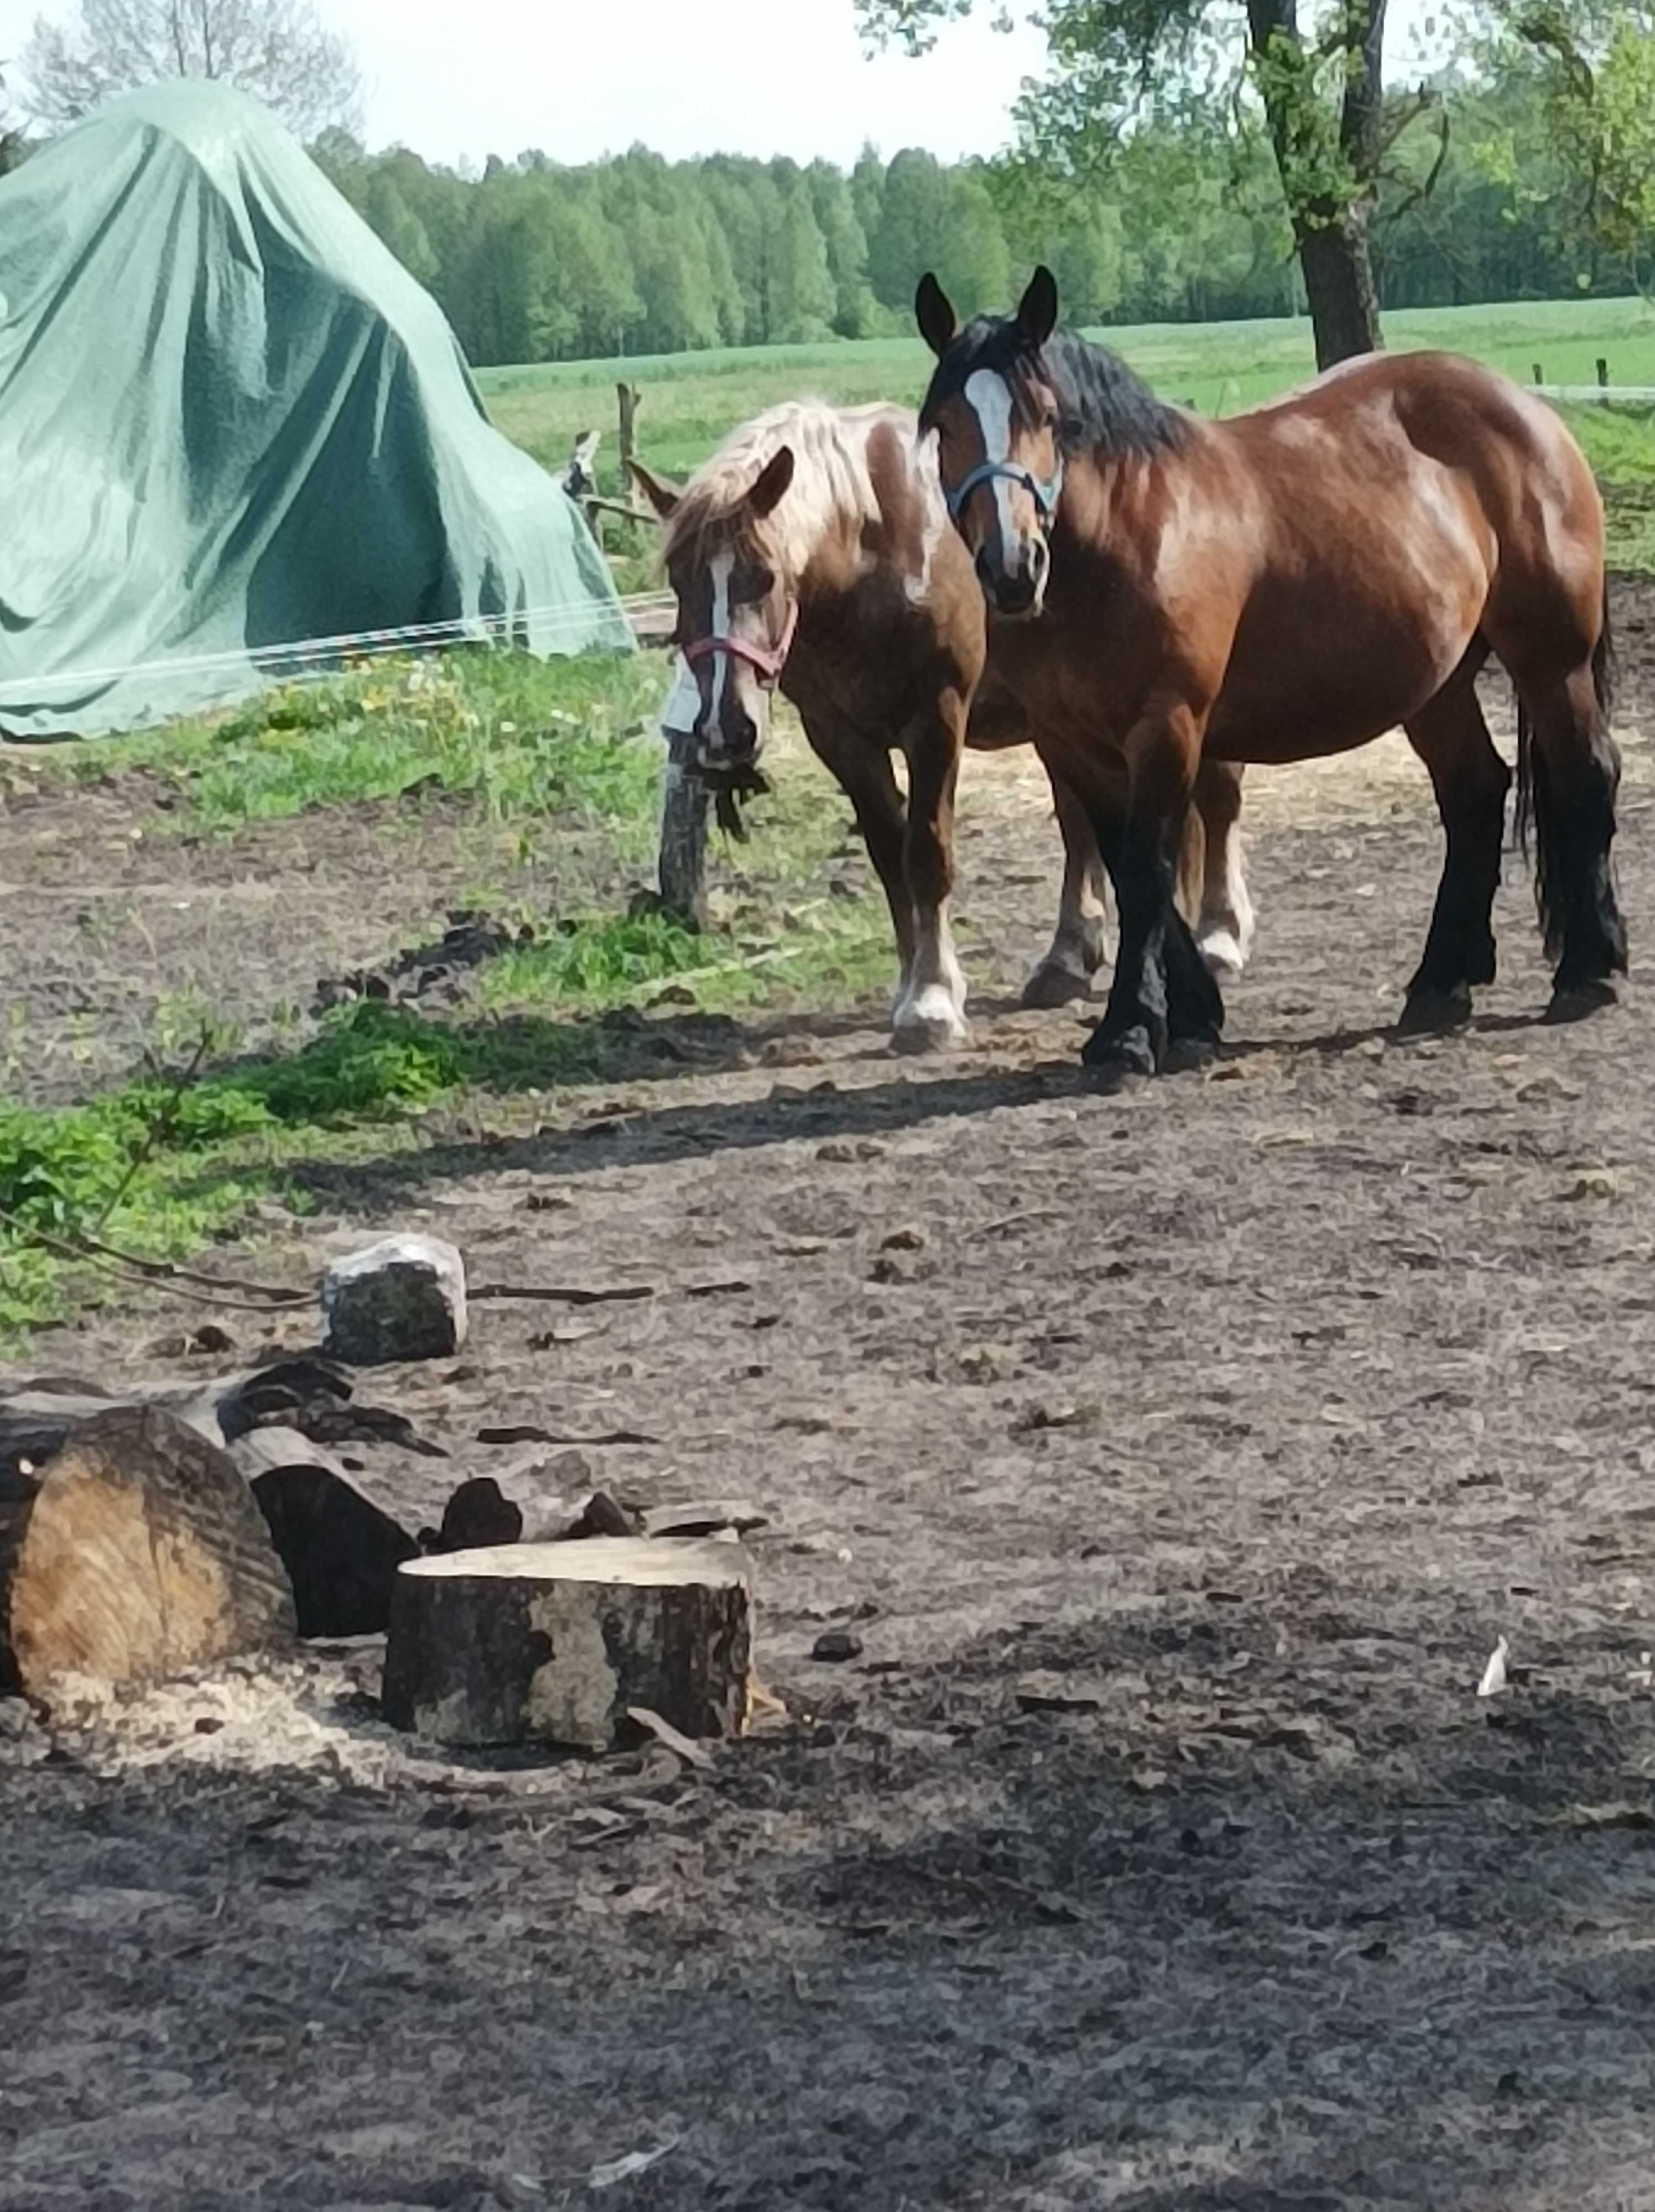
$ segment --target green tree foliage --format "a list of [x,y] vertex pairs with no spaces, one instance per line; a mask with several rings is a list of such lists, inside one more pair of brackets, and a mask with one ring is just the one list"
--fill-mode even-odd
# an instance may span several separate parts
[[[1006,305],[1036,259],[1056,270],[1067,318],[1080,324],[1301,313],[1305,305],[1293,223],[1270,139],[1218,102],[1145,112],[1094,179],[1031,152],[952,167],[911,148],[887,161],[867,149],[852,169],[721,155],[673,165],[641,149],[587,167],[563,167],[533,149],[468,179],[397,149],[373,156],[337,129],[317,143],[318,159],[391,248],[440,299],[471,358],[481,364],[910,332],[915,281],[932,267],[964,309]],[[1439,125],[1402,134],[1376,179],[1370,227],[1379,295],[1397,307],[1629,290],[1649,270],[1655,219],[1655,85],[1647,82],[1655,41],[1621,35],[1610,20],[1567,62],[1559,49],[1506,30],[1490,40],[1474,77],[1440,87]]]

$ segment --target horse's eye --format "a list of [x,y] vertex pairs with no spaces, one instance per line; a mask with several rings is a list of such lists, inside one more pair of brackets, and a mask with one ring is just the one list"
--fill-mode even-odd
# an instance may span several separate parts
[[767,568],[761,567],[754,571],[752,577],[753,595],[756,599],[762,600],[769,597],[774,587],[776,580],[774,573]]

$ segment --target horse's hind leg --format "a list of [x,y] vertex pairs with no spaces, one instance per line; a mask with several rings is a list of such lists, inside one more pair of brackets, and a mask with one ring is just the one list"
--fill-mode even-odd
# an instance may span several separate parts
[[1570,1019],[1615,999],[1612,977],[1627,970],[1627,938],[1609,864],[1621,762],[1604,714],[1603,645],[1591,662],[1579,666],[1562,682],[1544,687],[1519,683],[1519,819],[1531,817],[1536,844],[1536,896],[1547,950],[1557,960],[1550,1018]]
[[1053,1008],[1090,995],[1092,979],[1106,956],[1105,914],[1103,895],[1104,872],[1096,835],[1088,812],[1068,784],[1049,768],[1054,805],[1063,839],[1065,861],[1058,923],[1050,946],[1028,975],[1021,997],[1025,1007]]
[[1509,772],[1491,741],[1476,691],[1476,672],[1483,654],[1469,656],[1446,685],[1405,725],[1408,736],[1431,774],[1446,839],[1445,858],[1423,957],[1409,987],[1399,1028],[1406,1034],[1455,1026],[1469,1018],[1472,987],[1493,981],[1496,970],[1491,909],[1500,876]]
[[1222,981],[1239,977],[1250,955],[1256,924],[1255,914],[1245,878],[1238,821],[1241,806],[1243,769],[1239,764],[1205,758],[1197,774],[1190,811],[1198,822],[1202,842],[1200,899],[1194,918],[1196,942],[1208,971]]

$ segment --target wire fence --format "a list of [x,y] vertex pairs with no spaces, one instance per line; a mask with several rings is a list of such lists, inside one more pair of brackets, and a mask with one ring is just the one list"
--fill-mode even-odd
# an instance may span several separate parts
[[[584,603],[577,606],[549,606],[476,614],[436,622],[343,633],[260,647],[60,671],[0,680],[0,711],[10,703],[37,705],[44,693],[79,696],[134,678],[203,678],[251,668],[267,681],[285,684],[326,679],[350,666],[380,659],[424,655],[468,643],[543,644],[582,635],[593,628],[594,608]],[[619,607],[636,638],[659,637],[669,625],[676,603],[672,593],[662,592],[623,597]]]

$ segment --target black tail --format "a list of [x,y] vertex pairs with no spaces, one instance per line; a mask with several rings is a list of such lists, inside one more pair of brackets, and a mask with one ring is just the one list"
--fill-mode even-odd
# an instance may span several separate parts
[[[1562,825],[1550,793],[1546,763],[1533,747],[1531,719],[1519,691],[1517,704],[1518,735],[1516,833],[1520,847],[1528,854],[1532,841],[1534,883],[1537,912],[1547,955],[1555,959],[1561,948],[1565,918],[1559,900],[1567,897]],[[1607,732],[1613,706],[1616,665],[1606,577],[1604,584],[1600,634],[1591,656],[1594,690],[1603,729]]]

